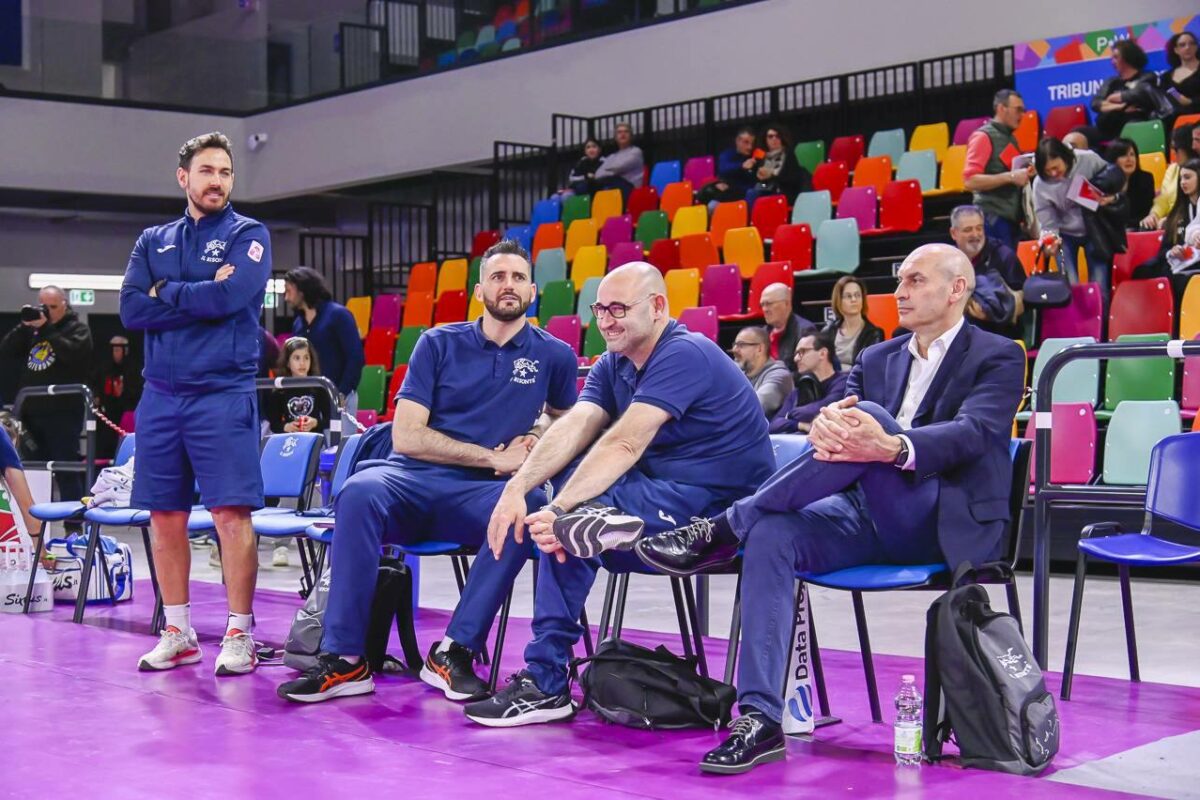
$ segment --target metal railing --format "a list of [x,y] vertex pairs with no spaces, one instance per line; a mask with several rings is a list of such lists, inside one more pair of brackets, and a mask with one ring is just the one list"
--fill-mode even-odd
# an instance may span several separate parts
[[299,388],[310,388],[323,389],[329,399],[330,416],[329,423],[329,443],[336,446],[339,442],[342,434],[342,418],[343,410],[339,402],[339,393],[336,387],[329,378],[322,376],[308,376],[300,377],[258,378],[255,382],[255,387],[258,392]]
[[1050,541],[1050,514],[1053,505],[1067,503],[1090,503],[1112,505],[1142,506],[1145,498],[1145,487],[1052,484],[1051,476],[1052,386],[1059,372],[1071,362],[1084,359],[1105,359],[1167,356],[1176,359],[1200,355],[1200,341],[1173,340],[1167,342],[1078,344],[1067,347],[1049,359],[1042,371],[1036,387],[1037,397],[1035,406],[1036,442],[1033,560],[1033,613],[1032,646],[1034,657],[1043,669],[1047,668],[1049,604]]
[[[96,443],[96,418],[93,412],[93,394],[89,386],[82,384],[52,384],[45,386],[37,386],[25,387],[18,392],[13,402],[13,415],[20,420],[22,408],[30,398],[78,395],[82,398],[85,439],[85,452],[83,461],[37,461],[23,460],[23,466],[27,469],[47,470],[51,472],[72,472],[84,474],[85,492],[93,485],[95,473]],[[74,500],[79,498],[68,498]]]

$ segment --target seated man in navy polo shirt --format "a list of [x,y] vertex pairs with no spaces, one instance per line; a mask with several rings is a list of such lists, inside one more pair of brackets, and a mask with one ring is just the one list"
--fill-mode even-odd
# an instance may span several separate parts
[[[525,313],[536,292],[527,254],[516,242],[501,241],[482,255],[481,282],[473,289],[486,310],[481,320],[440,326],[425,333],[418,341],[397,399],[393,428],[393,454],[385,461],[371,462],[347,480],[336,502],[337,531],[333,538],[331,583],[319,662],[300,678],[280,685],[279,696],[297,702],[313,702],[374,691],[373,678],[363,655],[382,542],[410,543],[428,538],[482,547],[490,513],[505,486],[504,479],[519,468],[538,437],[575,402],[577,361],[569,346],[526,322]],[[481,697],[488,687],[472,670],[473,655],[483,648],[491,623],[518,573],[532,554],[532,546],[515,540],[496,554],[476,559],[444,639],[433,645],[421,672],[422,679],[456,701]],[[547,500],[540,489],[533,487],[517,500],[539,508]]]
[[[539,441],[527,460],[508,483],[493,512],[487,533],[493,553],[499,558],[512,544],[532,538],[542,552],[532,625],[533,639],[524,652],[528,666],[494,697],[466,705],[466,715],[475,722],[498,728],[564,719],[574,714],[567,683],[567,665],[573,644],[581,637],[580,613],[600,565],[599,551],[615,547],[630,548],[643,531],[664,531],[749,494],[773,472],[774,460],[761,405],[743,373],[716,344],[671,320],[662,275],[651,265],[637,262],[613,270],[601,281],[593,311],[608,348],[589,373],[578,404]],[[527,495],[553,476],[554,502],[528,515]],[[605,563],[637,568],[631,553],[609,553]]]

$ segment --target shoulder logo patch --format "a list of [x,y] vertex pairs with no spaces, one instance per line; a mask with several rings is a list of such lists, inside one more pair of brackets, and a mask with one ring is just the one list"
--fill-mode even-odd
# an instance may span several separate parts
[[250,259],[256,263],[260,262],[264,252],[264,248],[257,240],[253,240],[250,245],[247,254]]

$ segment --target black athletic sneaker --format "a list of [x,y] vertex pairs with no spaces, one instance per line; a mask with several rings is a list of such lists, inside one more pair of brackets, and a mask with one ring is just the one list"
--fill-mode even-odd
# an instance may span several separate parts
[[566,552],[581,558],[590,558],[610,549],[631,549],[644,530],[644,521],[640,518],[626,514],[614,508],[595,504],[588,504],[560,516],[553,523],[553,533]]
[[490,698],[468,704],[464,707],[465,714],[469,719],[479,724],[491,727],[511,727],[569,719],[574,715],[576,709],[567,690],[560,695],[547,695],[538,688],[529,673],[524,670],[508,678],[508,685]]
[[488,690],[488,684],[478,677],[473,670],[473,654],[467,647],[453,642],[447,650],[439,652],[440,642],[432,646],[420,672],[420,677],[423,682],[442,691],[448,699],[458,701],[466,700],[471,701],[486,697]]
[[304,672],[300,678],[281,684],[276,693],[283,699],[303,703],[314,703],[345,696],[361,695],[374,692],[375,688],[371,670],[365,659],[353,665],[333,654],[320,653],[316,664]]

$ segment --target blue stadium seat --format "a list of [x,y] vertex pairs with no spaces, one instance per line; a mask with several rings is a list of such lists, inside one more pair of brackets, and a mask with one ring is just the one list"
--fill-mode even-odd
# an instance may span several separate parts
[[668,184],[682,181],[682,163],[676,159],[675,161],[665,161],[654,164],[650,174],[650,183],[660,195]]

